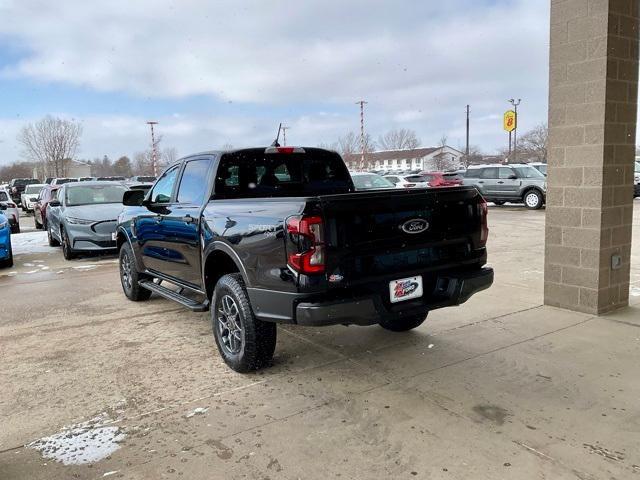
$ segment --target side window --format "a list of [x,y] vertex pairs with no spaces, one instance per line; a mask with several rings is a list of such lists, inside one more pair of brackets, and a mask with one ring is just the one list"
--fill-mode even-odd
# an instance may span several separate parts
[[497,168],[493,167],[489,167],[491,168],[484,168],[480,174],[479,178],[488,179],[493,179],[497,178]]
[[203,159],[199,160],[193,160],[186,163],[179,185],[177,200],[180,203],[194,204],[201,205],[208,193],[208,175],[211,162],[209,159]]
[[479,178],[479,174],[481,173],[482,169],[476,168],[468,168],[464,174],[465,179],[466,178]]
[[503,179],[508,179],[513,175],[515,175],[515,172],[510,168],[506,167],[502,167],[497,170],[499,170],[498,174],[498,178]]
[[151,199],[152,203],[170,203],[172,193],[176,180],[178,171],[178,167],[176,166],[165,172],[155,185],[151,194]]

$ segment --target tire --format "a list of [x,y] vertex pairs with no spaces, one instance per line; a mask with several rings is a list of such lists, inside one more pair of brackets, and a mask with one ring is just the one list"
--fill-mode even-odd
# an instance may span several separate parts
[[505,204],[505,201],[497,200],[492,202],[495,204],[493,205],[500,206],[501,206]]
[[211,315],[214,337],[221,356],[227,365],[236,372],[243,373],[259,369],[270,364],[275,350],[277,335],[277,328],[275,323],[261,321],[254,316],[241,274],[228,274],[220,278],[215,287],[211,304]]
[[60,246],[60,242],[52,236],[51,229],[49,228],[47,228],[48,245],[52,247],[55,247]]
[[61,234],[63,255],[66,260],[71,260],[77,257],[77,252],[72,249],[68,236],[64,228],[61,228]]
[[380,319],[379,325],[383,328],[390,331],[397,332],[402,332],[414,329],[420,326],[426,320],[427,314],[419,314],[421,315],[405,316],[398,316],[392,319]]
[[21,225],[17,224],[12,227],[11,228],[11,233],[14,234],[19,234],[21,230],[20,231],[20,226]]
[[533,210],[540,209],[543,205],[544,200],[541,193],[538,190],[532,189],[526,192],[523,196],[523,201],[526,207],[527,208]]
[[35,211],[34,214],[34,221],[35,227],[37,230],[41,230],[43,229],[43,225],[40,223],[39,223],[35,214]]
[[9,251],[9,255],[8,259],[0,260],[0,268],[12,268],[14,263],[13,260],[12,248],[10,247]]
[[152,292],[140,286],[137,281],[147,277],[146,275],[139,273],[135,264],[135,259],[131,245],[127,242],[122,245],[119,254],[119,268],[121,284],[125,295],[130,301],[144,301],[149,299]]

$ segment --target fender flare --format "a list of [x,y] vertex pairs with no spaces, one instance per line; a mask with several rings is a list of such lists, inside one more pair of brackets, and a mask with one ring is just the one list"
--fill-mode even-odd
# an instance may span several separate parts
[[246,286],[249,286],[247,271],[242,261],[236,252],[225,242],[218,240],[214,240],[207,245],[204,250],[201,268],[201,273],[203,284],[205,283],[205,268],[208,258],[214,253],[219,251],[228,255],[235,264],[242,276]]

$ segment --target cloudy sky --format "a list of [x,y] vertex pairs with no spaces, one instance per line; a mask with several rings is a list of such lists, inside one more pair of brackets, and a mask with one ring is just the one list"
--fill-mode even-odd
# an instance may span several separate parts
[[0,164],[20,160],[21,148],[15,137],[22,126],[47,114],[77,119],[84,125],[79,158],[130,155],[149,146],[147,120],[158,120],[164,147],[174,146],[181,155],[218,147],[228,142],[237,147],[270,144],[279,121],[289,125],[288,142],[307,146],[333,142],[345,132],[359,130],[359,112],[355,100],[366,99],[366,129],[375,137],[391,128],[413,128],[425,145],[435,145],[444,133],[452,146],[464,145],[464,105],[470,103],[472,119],[471,142],[489,153],[504,146],[507,136],[501,129],[501,115],[508,108],[507,98],[521,97],[520,132],[547,120],[548,0],[349,0],[293,1],[117,0],[96,3],[83,0],[0,0]]

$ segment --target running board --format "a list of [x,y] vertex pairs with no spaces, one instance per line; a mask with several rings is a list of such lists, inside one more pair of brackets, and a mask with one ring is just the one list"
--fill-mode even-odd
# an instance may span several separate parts
[[140,286],[165,298],[176,302],[186,307],[195,312],[201,312],[209,310],[209,301],[205,299],[205,302],[200,303],[177,292],[156,283],[150,280],[140,280],[138,283]]

